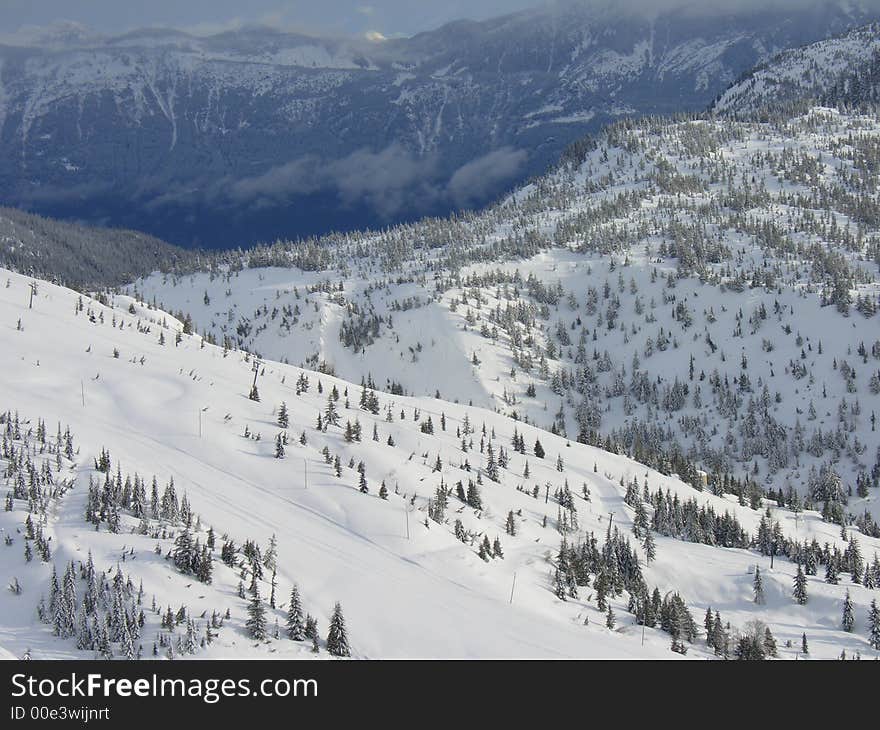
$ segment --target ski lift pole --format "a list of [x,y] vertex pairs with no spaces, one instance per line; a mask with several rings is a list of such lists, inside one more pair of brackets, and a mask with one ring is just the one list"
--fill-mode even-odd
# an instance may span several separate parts
[[253,368],[254,374],[253,387],[255,388],[257,383],[257,379],[259,372],[259,368],[261,363],[259,359],[255,357]]

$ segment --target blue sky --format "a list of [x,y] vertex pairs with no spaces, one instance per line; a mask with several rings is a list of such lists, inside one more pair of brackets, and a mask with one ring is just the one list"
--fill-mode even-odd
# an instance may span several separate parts
[[433,28],[447,21],[465,17],[480,19],[540,4],[541,0],[373,0],[155,0],[143,3],[126,0],[0,0],[0,28],[7,34],[25,26],[44,26],[60,21],[76,21],[101,32],[110,33],[145,26],[160,25],[208,31],[243,24],[257,23],[275,25],[314,32],[338,34],[360,34],[375,30],[386,35],[414,33]]

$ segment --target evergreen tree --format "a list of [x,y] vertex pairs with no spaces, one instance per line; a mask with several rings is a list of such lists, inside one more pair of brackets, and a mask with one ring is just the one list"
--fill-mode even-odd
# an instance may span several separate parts
[[292,589],[287,614],[286,628],[288,636],[291,640],[298,641],[304,640],[306,637],[304,620],[298,586],[294,585]]
[[248,617],[245,625],[251,638],[257,640],[261,640],[265,639],[267,635],[265,610],[260,597],[258,584],[255,582],[253,587],[252,596],[247,609]]
[[275,570],[277,566],[277,556],[278,552],[276,535],[273,533],[270,538],[269,542],[262,560],[263,564],[266,568]]
[[727,656],[728,652],[728,645],[729,639],[718,611],[715,611],[715,619],[713,623],[713,638],[712,645],[715,650],[716,655]]
[[850,595],[849,590],[847,590],[842,612],[842,629],[847,632],[852,632],[854,627],[854,617],[853,606]]
[[554,574],[554,593],[560,600],[565,601],[567,600],[567,595],[566,586],[563,575],[563,572],[557,567]]
[[614,613],[609,603],[607,607],[606,618],[606,628],[613,630],[615,626],[616,621]]
[[491,548],[491,544],[489,543],[488,536],[484,535],[483,539],[480,544],[478,551],[478,556],[487,563],[491,556],[492,551]]
[[837,564],[837,556],[833,553],[826,564],[826,569],[825,580],[827,583],[835,585],[839,583]]
[[800,562],[797,567],[797,572],[794,581],[794,588],[793,595],[798,604],[803,605],[807,603],[807,582]]
[[736,659],[740,661],[759,661],[765,658],[763,646],[763,642],[759,640],[749,633],[745,633],[739,637],[733,652]]
[[516,525],[513,511],[511,509],[508,514],[505,526],[506,533],[509,535],[514,536],[516,535]]
[[645,531],[645,535],[643,543],[643,547],[645,551],[646,562],[649,564],[656,558],[656,545],[650,528]]
[[770,628],[766,626],[765,630],[763,646],[766,655],[775,658],[778,656],[777,646],[776,641],[771,632]]
[[351,655],[341,605],[337,602],[335,606],[328,633],[326,643],[328,652],[333,656],[348,657]]
[[198,565],[196,576],[202,583],[209,584],[212,582],[213,565],[213,558],[207,544],[202,549],[202,550]]
[[753,581],[754,595],[754,602],[759,605],[763,605],[765,602],[763,583],[759,567],[755,566],[755,576]]
[[339,420],[339,416],[334,399],[331,393],[328,397],[327,403],[324,414],[324,418],[325,430],[327,425],[337,425]]
[[194,562],[193,560],[194,550],[192,541],[192,537],[188,528],[184,528],[175,541],[172,555],[173,561],[178,570],[184,573],[190,573]]
[[482,503],[479,489],[473,481],[469,481],[466,498],[467,504],[471,507],[478,510],[482,509]]
[[868,615],[868,631],[869,645],[874,649],[880,651],[880,608],[878,608],[876,599],[872,599]]
[[86,566],[86,586],[85,593],[83,597],[83,608],[86,614],[92,615],[96,612],[98,603],[98,592],[96,576],[91,550],[89,549]]
[[317,619],[306,613],[305,624],[305,632],[306,638],[311,639],[316,643],[319,635],[318,628]]

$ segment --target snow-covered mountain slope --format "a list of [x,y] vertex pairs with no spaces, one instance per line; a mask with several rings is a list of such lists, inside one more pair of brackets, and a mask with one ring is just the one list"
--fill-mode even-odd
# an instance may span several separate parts
[[[117,298],[115,311],[90,301],[77,313],[77,294],[40,282],[34,309],[27,309],[28,280],[10,274],[3,296],[4,323],[21,317],[21,332],[12,321],[6,329],[3,359],[16,373],[4,381],[3,402],[35,426],[37,418],[60,419],[71,427],[77,443],[76,467],[63,469],[78,481],[74,488],[48,510],[46,527],[60,574],[67,559],[84,559],[90,549],[99,568],[122,568],[163,606],[186,603],[192,612],[232,609],[231,627],[224,627],[208,655],[255,654],[241,630],[245,604],[233,594],[239,574],[217,563],[211,587],[176,573],[152,553],[156,540],[130,533],[138,521],[124,515],[119,535],[92,531],[83,519],[93,461],[107,447],[124,472],[159,477],[162,487],[173,477],[179,498],[186,494],[205,526],[213,525],[218,536],[228,533],[239,544],[250,538],[265,548],[272,534],[278,535],[279,604],[284,602],[293,580],[301,585],[306,609],[319,618],[323,634],[333,602],[340,599],[347,610],[356,655],[380,656],[637,654],[642,652],[635,638],[618,642],[600,630],[581,628],[576,611],[558,614],[551,600],[539,600],[547,589],[523,568],[516,602],[510,607],[508,595],[514,562],[533,563],[533,576],[546,572],[545,547],[533,542],[534,525],[520,542],[521,559],[486,566],[443,527],[424,528],[424,502],[437,485],[418,450],[452,456],[457,439],[424,436],[410,417],[420,402],[396,398],[393,406],[406,409],[407,422],[385,424],[382,418],[339,408],[345,419],[359,417],[364,425],[364,444],[345,445],[339,427],[316,433],[313,422],[325,403],[312,373],[310,393],[295,396],[296,369],[267,363],[259,381],[262,403],[246,399],[252,368],[241,355],[199,345],[199,338],[186,336],[175,347],[173,319],[137,306],[132,316],[127,299]],[[15,574],[25,589],[19,597],[4,591],[2,646],[18,655],[28,646],[42,656],[70,655],[72,642],[52,642],[50,628],[41,629],[34,615],[40,593],[48,593],[48,565],[24,564],[21,530],[28,502],[4,516],[4,531],[15,539],[2,563],[7,583]],[[283,399],[290,405],[290,442],[286,459],[274,460],[275,410]],[[357,471],[347,467],[349,457],[367,461],[371,496],[357,491]],[[343,458],[343,479],[336,479],[320,453],[325,444]],[[269,647],[285,655],[307,650],[303,645],[280,640]],[[401,491],[383,500],[376,496],[381,478]],[[410,518],[411,540],[406,540],[406,505],[418,493]],[[382,429],[383,443],[368,439],[373,421]],[[494,536],[498,515],[481,517]],[[323,376],[325,390],[347,385]],[[481,523],[470,513],[461,516],[469,526]],[[302,429],[309,435],[305,447],[296,441]],[[245,428],[264,437],[259,440],[242,436]],[[384,439],[393,434],[398,446],[386,446]],[[120,563],[125,547],[136,551]],[[148,649],[154,631],[142,635]],[[157,344],[160,331],[167,337],[165,346]],[[450,467],[445,476],[466,474]],[[428,402],[435,420],[441,410]],[[510,501],[520,496],[510,484]],[[162,318],[168,330],[150,320]],[[663,641],[649,654],[664,651]]]
[[174,312],[187,312],[196,330],[227,344],[300,365],[323,368],[355,382],[370,375],[384,391],[434,395],[495,410],[585,442],[606,444],[658,467],[677,453],[721,483],[729,473],[748,481],[743,491],[796,493],[820,509],[827,499],[875,531],[880,479],[880,341],[877,330],[880,248],[877,165],[880,130],[876,117],[816,108],[799,117],[761,124],[716,120],[622,122],[572,150],[558,170],[520,190],[482,215],[448,221],[430,220],[376,234],[337,236],[306,245],[278,245],[230,258],[210,272],[179,277],[156,275],[138,282],[131,291]]
[[459,22],[411,38],[375,43],[319,39],[254,28],[201,39],[174,31],[149,30],[101,40],[78,32],[54,36],[40,45],[0,48],[0,201],[47,214],[140,229],[177,243],[230,247],[287,236],[380,225],[488,202],[517,182],[544,171],[570,142],[622,116],[699,110],[749,68],[783,50],[834,35],[877,17],[857,4],[817,2],[794,17],[780,8],[715,15],[672,9],[649,19],[624,12],[612,2],[564,2],[479,23]]
[[780,105],[810,99],[827,103],[845,102],[852,105],[880,100],[880,90],[878,68],[880,64],[880,23],[871,23],[840,36],[785,51],[767,63],[760,65],[730,87],[713,102],[712,111],[719,114],[746,116],[780,110]]
[[[625,458],[564,439],[490,411],[426,397],[395,396],[266,360],[254,371],[250,356],[207,344],[172,317],[120,294],[104,304],[40,281],[31,305],[31,280],[4,270],[0,276],[2,447],[8,493],[0,520],[5,539],[0,578],[17,589],[0,594],[0,643],[5,657],[91,657],[97,647],[117,655],[158,652],[212,657],[309,655],[311,644],[284,636],[286,602],[294,581],[323,638],[335,602],[341,602],[353,656],[511,656],[670,657],[671,631],[690,657],[714,656],[701,623],[709,605],[721,618],[711,633],[721,652],[725,633],[731,654],[741,632],[756,634],[761,646],[768,626],[782,658],[802,657],[803,632],[811,657],[870,656],[867,617],[880,567],[874,557],[880,540],[838,527],[810,511],[792,512],[767,501],[755,510],[730,495],[712,495]],[[252,582],[264,600],[269,638],[255,642],[245,626]],[[807,568],[805,604],[792,597],[797,565],[783,554],[798,558]],[[176,568],[168,553],[203,576],[206,562],[213,565],[210,584]],[[840,629],[846,594],[852,603],[853,632]],[[824,559],[840,572],[837,584],[821,581]],[[184,548],[183,534],[204,547],[214,535],[214,550]],[[274,564],[277,609],[266,607]],[[772,541],[766,526],[777,524],[774,563],[766,556]],[[754,603],[755,565],[759,565],[762,601]],[[60,585],[52,608],[52,565]],[[199,645],[213,616],[212,641]],[[247,397],[254,379],[260,401]],[[170,606],[172,630],[161,626]],[[279,426],[283,402],[290,423]],[[282,635],[272,637],[276,617]]]
[[[775,653],[785,658],[867,655],[880,651],[878,486],[880,482],[880,341],[876,330],[880,256],[880,124],[875,113],[812,106],[757,122],[709,116],[618,123],[570,147],[557,167],[481,213],[192,258],[165,249],[112,256],[92,273],[99,283],[148,267],[151,255],[177,272],[147,276],[124,291],[90,296],[0,271],[0,420],[4,500],[0,652],[6,657],[197,655],[214,657],[348,654],[331,617],[341,603],[353,656],[527,656],[678,657]],[[9,263],[24,269],[64,244],[68,263],[79,248],[98,258],[117,233],[93,242],[88,231],[46,229],[44,220],[1,218]],[[294,615],[291,641],[284,627],[294,582],[310,621]],[[156,33],[157,47],[186,47],[187,38]],[[77,34],[55,44],[61,53],[93,42]],[[871,66],[833,82],[850,92]],[[123,235],[126,252],[138,248],[137,234]],[[463,25],[460,36],[496,27]],[[380,56],[363,67],[381,74]],[[303,636],[315,617],[316,639]]]

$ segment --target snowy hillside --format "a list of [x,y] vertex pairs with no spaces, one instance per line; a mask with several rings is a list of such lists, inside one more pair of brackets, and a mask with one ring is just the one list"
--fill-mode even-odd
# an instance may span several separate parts
[[[714,656],[702,620],[711,605],[710,640],[720,654],[747,646],[770,649],[764,626],[771,630],[780,658],[801,657],[805,632],[810,657],[870,656],[868,614],[880,568],[874,556],[880,540],[822,520],[816,512],[783,510],[768,500],[755,510],[732,495],[711,495],[627,459],[564,439],[492,412],[426,397],[395,396],[267,360],[254,372],[250,356],[204,343],[185,323],[120,294],[105,304],[41,281],[31,302],[31,280],[5,271],[0,276],[0,319],[5,347],[0,348],[3,462],[8,493],[0,520],[6,543],[0,568],[6,589],[0,597],[0,645],[6,656],[65,657],[151,653],[216,657],[311,655],[311,641],[288,640],[285,627],[290,590],[297,583],[304,610],[318,621],[318,656],[327,656],[325,637],[335,602],[341,602],[352,656],[534,656],[675,657],[670,645],[692,657]],[[250,639],[247,607],[256,603],[266,612],[267,639]],[[840,627],[848,594],[854,622],[850,633]],[[796,581],[797,566],[786,555],[799,558],[807,574]],[[274,581],[276,609],[268,605]],[[59,589],[51,590],[53,565]],[[740,642],[742,631],[757,639]]]
[[354,382],[371,376],[382,390],[443,398],[491,409],[584,442],[605,445],[657,467],[682,458],[720,486],[735,476],[744,495],[781,493],[821,508],[826,501],[875,532],[880,478],[880,341],[877,330],[880,248],[876,163],[880,128],[876,117],[816,108],[801,117],[763,124],[710,120],[632,122],[618,125],[573,149],[561,167],[481,215],[448,221],[430,220],[381,233],[338,236],[303,245],[276,245],[216,261],[213,271],[181,277],[158,275],[137,282],[131,291],[174,312],[189,314],[196,330],[222,343],[302,366],[327,370]]
[[820,41],[804,47],[787,50],[767,63],[751,71],[725,91],[712,105],[712,110],[718,114],[746,116],[759,112],[778,110],[781,104],[794,102],[803,99],[845,101],[851,104],[879,100],[877,67],[880,56],[880,23],[871,23],[838,37]]
[[[709,114],[618,121],[568,147],[555,167],[479,212],[219,252],[187,252],[134,231],[96,230],[0,208],[0,423],[0,588],[0,658],[313,657],[880,658],[880,430],[880,123],[870,90],[877,77],[876,25],[781,56],[729,90]],[[185,199],[186,221],[206,237],[213,223],[231,235],[273,206],[318,220],[328,179],[341,186],[328,211],[360,203],[419,214],[415,199],[468,205],[562,146],[564,134],[664,102],[683,112],[748,59],[769,57],[794,38],[845,26],[859,15],[848,2],[774,26],[770,12],[714,24],[685,11],[606,27],[576,2],[558,11],[531,11],[380,44],[328,41],[251,29],[204,39],[160,29],[106,40],[67,26],[29,47],[0,50],[0,133],[12,155],[0,168],[48,201],[55,185],[75,207],[107,222],[118,200],[94,188],[92,174],[113,188],[118,160],[138,186],[138,203],[161,223],[163,206]],[[346,141],[351,148],[295,157],[323,142],[297,137],[303,128]],[[394,142],[385,150],[362,147],[353,129],[373,140],[374,123]]]

